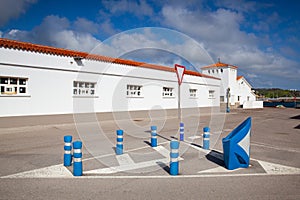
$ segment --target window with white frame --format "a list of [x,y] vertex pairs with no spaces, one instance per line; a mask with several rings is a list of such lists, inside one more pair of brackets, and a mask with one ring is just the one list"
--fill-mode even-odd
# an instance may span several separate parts
[[143,96],[142,91],[142,86],[140,85],[127,85],[127,91],[126,93],[127,97],[143,97],[142,94]]
[[197,98],[197,89],[189,89],[190,97],[191,98]]
[[95,96],[96,92],[96,83],[94,82],[88,82],[78,81],[74,81],[73,84],[73,95],[76,96]]
[[0,83],[1,91],[0,95],[2,96],[9,95],[23,95],[27,94],[27,92],[28,78],[12,77],[0,77]]
[[162,96],[165,97],[175,97],[174,92],[174,88],[168,87],[163,87],[163,91]]
[[215,98],[215,91],[213,90],[209,90],[209,97],[210,99]]

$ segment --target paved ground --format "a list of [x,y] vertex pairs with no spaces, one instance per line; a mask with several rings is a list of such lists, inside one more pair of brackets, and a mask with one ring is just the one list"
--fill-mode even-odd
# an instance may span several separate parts
[[[151,113],[151,120],[148,113],[133,114],[131,121],[121,114],[117,115],[117,120],[111,120],[113,116],[101,115],[94,116],[86,115],[75,116],[77,127],[74,123],[73,116],[65,115],[57,116],[0,118],[0,199],[118,199],[255,199],[300,199],[300,109],[287,109],[265,108],[261,110],[233,110],[228,114],[215,113],[213,116],[206,110],[198,115],[190,111],[191,115],[185,114],[183,120],[185,124],[185,142],[180,142],[180,174],[175,177],[169,175],[168,168],[169,141],[178,137],[178,127],[179,121],[176,117],[176,112],[168,114],[168,117],[160,117],[159,113]],[[221,139],[248,116],[252,116],[251,155],[250,168],[231,171],[225,170],[222,158],[222,146]],[[72,177],[72,167],[66,168],[62,166],[63,148],[63,137],[67,134],[72,134],[75,140],[82,138],[84,145],[84,177]],[[125,131],[124,140],[124,155],[118,156],[114,155],[115,135],[115,130],[121,127]],[[203,151],[202,146],[202,128],[208,124],[211,128],[211,151]],[[149,144],[149,125],[158,125],[158,148],[153,149]]]

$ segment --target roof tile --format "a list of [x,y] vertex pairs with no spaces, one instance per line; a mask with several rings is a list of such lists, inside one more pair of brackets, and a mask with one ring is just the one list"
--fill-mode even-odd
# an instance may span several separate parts
[[[133,66],[158,70],[173,72],[175,72],[175,69],[170,67],[140,62],[118,58],[114,58],[106,56],[99,55],[93,54],[89,54],[85,52],[76,51],[72,50],[65,49],[52,47],[48,46],[40,45],[24,42],[13,40],[2,38],[0,38],[0,47],[12,49],[18,49],[26,51],[37,52],[46,54],[62,56],[71,57],[81,57],[86,59],[99,61],[115,63]],[[221,79],[211,76],[205,75],[201,73],[189,70],[185,70],[185,74],[189,75],[202,77],[215,79],[219,80]]]

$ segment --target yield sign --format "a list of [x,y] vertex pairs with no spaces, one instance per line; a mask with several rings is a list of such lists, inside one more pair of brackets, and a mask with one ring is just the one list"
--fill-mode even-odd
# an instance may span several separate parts
[[178,80],[178,84],[181,85],[183,78],[185,70],[185,67],[177,64],[175,64],[175,68]]

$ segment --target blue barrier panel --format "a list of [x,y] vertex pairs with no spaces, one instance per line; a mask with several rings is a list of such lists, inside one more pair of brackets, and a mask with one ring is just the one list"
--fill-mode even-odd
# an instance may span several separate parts
[[203,130],[204,134],[203,132],[203,149],[204,149],[208,150],[210,146],[210,128],[208,127],[204,127]]
[[180,125],[180,141],[184,141],[184,123],[181,122]]
[[170,175],[178,175],[179,167],[179,163],[178,159],[179,155],[179,142],[174,140],[170,142],[170,150],[171,148],[170,153]]
[[223,154],[225,166],[227,169],[232,170],[238,168],[246,168],[249,166],[250,158],[250,145],[251,123],[251,117],[249,117],[242,123],[237,127],[226,137],[222,139],[223,147]]
[[73,175],[76,176],[82,176],[83,171],[82,162],[82,142],[80,141],[75,141],[73,144],[73,150],[74,148],[73,153],[74,158],[73,169]]
[[64,143],[65,141],[64,148],[64,166],[71,166],[72,160],[72,156],[71,152],[72,148],[72,136],[68,135],[67,135],[65,136],[64,137]]
[[151,147],[157,147],[157,127],[155,126],[151,126]]
[[116,150],[116,154],[119,155],[123,154],[123,130],[118,130],[116,131],[117,135],[117,139]]

